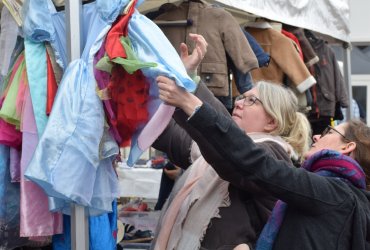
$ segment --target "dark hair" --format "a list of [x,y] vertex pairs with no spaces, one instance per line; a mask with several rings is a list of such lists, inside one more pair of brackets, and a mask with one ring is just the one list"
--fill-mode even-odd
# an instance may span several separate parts
[[351,141],[356,142],[356,148],[354,152],[354,158],[360,165],[363,169],[366,175],[367,190],[370,190],[370,153],[369,155],[370,149],[370,129],[365,123],[360,120],[353,119],[347,122],[348,126],[345,129],[345,136]]

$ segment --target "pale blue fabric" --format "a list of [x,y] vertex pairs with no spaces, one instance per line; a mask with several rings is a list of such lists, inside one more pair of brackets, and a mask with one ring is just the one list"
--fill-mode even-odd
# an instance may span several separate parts
[[[25,37],[32,41],[37,42],[47,41],[50,42],[55,52],[57,62],[64,70],[68,64],[66,46],[65,11],[57,12],[51,0],[26,0],[22,8],[23,18],[23,32]],[[95,34],[99,34],[100,30],[95,27],[90,27],[91,24],[97,24],[92,20],[99,16],[100,22],[106,25],[113,23],[122,10],[129,1],[130,0],[97,0],[94,2],[83,5],[83,39],[88,37],[88,32],[92,32]],[[83,41],[85,48],[89,48],[92,45],[87,42]],[[138,1],[141,3],[144,1]]]
[[48,118],[46,114],[47,92],[47,70],[46,53],[46,49],[44,43],[36,43],[29,40],[25,38],[25,55],[26,65],[28,80],[34,113],[38,132],[38,136],[41,137],[47,123]]
[[[102,110],[95,108],[98,103],[94,88],[88,88],[89,82],[92,82],[86,69],[86,64],[80,60],[76,60],[70,64],[66,71],[58,90],[55,100],[52,112],[44,133],[41,138],[32,160],[26,171],[25,176],[42,186],[49,196],[74,200],[80,204],[89,205],[90,199],[84,197],[91,197],[95,178],[96,169],[99,162],[99,150],[98,146],[103,133]],[[74,179],[85,175],[85,181]],[[79,131],[82,125],[84,129]],[[96,136],[92,136],[92,130]]]
[[[105,22],[96,7],[98,2],[84,6],[84,23],[85,45],[81,58],[70,63],[66,69],[59,87],[48,123],[39,143],[32,160],[26,171],[25,176],[40,185],[49,196],[56,197],[49,200],[49,208],[53,211],[61,211],[66,214],[70,214],[70,203],[73,202],[88,207],[89,215],[97,215],[111,211],[111,203],[118,195],[118,181],[112,165],[113,160],[119,152],[118,145],[111,137],[105,125],[103,106],[95,91],[96,85],[92,72],[92,59],[95,52],[99,49],[104,38],[110,27],[110,23]],[[55,30],[63,30],[65,26],[62,25]],[[61,17],[58,15],[53,15],[53,20]],[[59,32],[57,37],[64,37]],[[59,52],[66,51],[60,48]],[[117,8],[121,10],[122,6]]]
[[[184,88],[189,91],[195,91],[196,85],[188,75],[184,66],[178,54],[161,30],[153,22],[137,11],[135,11],[130,20],[128,31],[129,37],[132,43],[132,46],[137,55],[138,59],[145,62],[153,62],[157,63],[158,67],[143,68],[142,71],[148,80],[150,85],[149,93],[150,97],[148,103],[149,118],[151,119],[158,108],[162,101],[159,99],[158,88],[156,81],[156,77],[160,75],[166,76],[175,80],[176,84]],[[142,131],[144,126],[138,128],[131,140],[131,147],[129,156],[127,162],[129,166],[133,166],[147,148],[140,148],[137,139]],[[159,134],[163,131],[156,131],[158,130],[152,132]],[[168,115],[173,115],[169,113]]]
[[[111,212],[111,203],[115,198],[119,197],[119,192],[117,176],[112,166],[112,162],[118,154],[118,147],[116,143],[112,138],[110,134],[106,128],[103,134],[100,151],[102,151],[102,159],[97,167],[96,176],[91,199],[90,204],[87,211],[90,216],[95,216],[100,215],[107,212]],[[65,214],[70,215],[71,213],[71,207],[69,202],[61,199],[53,199],[51,204],[49,201],[49,206],[51,211],[61,211]]]
[[[85,54],[80,58],[87,60],[89,49],[94,41],[95,41],[94,37],[100,33],[102,27],[109,25],[100,14],[97,8],[97,3],[93,2],[83,6],[83,28],[82,26],[83,33],[81,39],[84,47],[82,49]],[[65,22],[65,11],[52,13],[51,19],[52,17],[52,22],[56,31],[56,39],[51,42],[52,46],[56,52],[57,61],[60,66],[65,69],[68,64],[67,51],[66,31]]]
[[22,26],[24,37],[34,42],[38,42],[53,41],[55,38],[55,30],[53,25],[51,21],[51,12],[56,12],[53,3],[49,0],[26,0],[22,6],[23,24],[23,28]]
[[[59,198],[69,202],[74,202],[81,205],[104,211],[107,205],[106,200],[101,194],[108,195],[109,205],[112,200],[112,196],[116,195],[117,191],[112,189],[111,185],[116,185],[117,180],[113,173],[112,156],[118,155],[118,145],[109,137],[105,136],[103,142],[104,124],[104,113],[102,104],[95,92],[95,83],[88,71],[84,60],[75,60],[68,67],[60,85],[54,102],[53,111],[50,115],[49,121],[37,147],[33,158],[25,173],[26,177],[41,186],[49,196]],[[57,206],[68,207],[59,201]],[[93,210],[90,214],[95,214],[99,211]],[[104,148],[100,149],[101,142]]]
[[[97,0],[97,7],[99,10],[104,21],[108,23],[113,23],[116,19],[121,12],[122,14],[123,8],[121,8],[125,6],[131,1],[129,0],[111,0],[107,1],[103,0]],[[136,6],[137,7],[142,4],[145,0],[138,0]],[[116,7],[118,6],[122,6],[120,8]]]
[[175,49],[157,25],[136,10],[130,19],[128,33],[134,50],[141,61],[148,62],[154,62],[158,64],[158,67],[143,68],[142,71],[144,75],[148,78],[151,84],[151,89],[155,90],[155,95],[158,96],[158,88],[156,85],[155,78],[160,75],[163,75],[168,77],[174,79],[179,86],[183,87],[189,91],[195,91],[196,85],[188,75],[184,66],[178,54]]
[[62,12],[58,12],[52,13],[51,20],[55,29],[55,40],[51,41],[51,45],[54,51],[56,61],[64,71],[68,64],[67,51],[67,46],[65,20],[65,13],[64,11]]
[[[361,118],[359,105],[355,99],[352,99],[352,118],[359,119]],[[343,115],[343,119],[341,120],[337,120],[337,124],[340,124],[346,122],[348,120],[347,117],[347,108],[342,108],[341,106],[341,110]]]

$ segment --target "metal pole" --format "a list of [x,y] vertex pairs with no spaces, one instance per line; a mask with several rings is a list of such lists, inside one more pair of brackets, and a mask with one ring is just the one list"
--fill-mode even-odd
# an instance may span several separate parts
[[347,120],[353,118],[352,101],[352,92],[351,73],[351,44],[349,43],[343,43],[344,60],[343,67],[344,74],[344,78],[347,88],[348,91],[349,105],[346,111],[346,114]]
[[[82,45],[82,5],[81,0],[65,0],[66,20],[67,48],[68,57],[68,61],[70,62],[81,57]],[[71,246],[73,250],[89,250],[89,242],[88,219],[87,214],[85,210],[85,207],[73,204],[71,206]]]
[[76,59],[80,58],[82,49],[82,5],[81,0],[65,0],[66,20],[66,25],[67,45],[68,61],[70,62]]

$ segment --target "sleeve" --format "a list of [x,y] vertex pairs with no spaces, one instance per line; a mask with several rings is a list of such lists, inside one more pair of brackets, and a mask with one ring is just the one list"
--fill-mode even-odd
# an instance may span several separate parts
[[242,30],[248,41],[258,61],[259,67],[267,67],[270,61],[270,55],[264,51],[255,38],[245,30],[244,29]]
[[291,168],[287,162],[275,159],[264,149],[258,146],[241,130],[234,124],[230,118],[219,114],[210,106],[205,102],[189,122],[199,133],[208,134],[204,138],[209,144],[213,145],[214,149],[230,163],[224,166],[230,169],[235,169],[242,179],[246,181],[253,181],[269,193],[274,196],[289,204],[312,214],[327,212],[329,208],[334,208],[344,202],[348,197],[348,186],[344,183],[328,178],[323,177],[299,168]]
[[[165,152],[171,161],[173,163],[184,169],[185,169],[191,164],[190,159],[190,153],[192,141],[192,138],[201,138],[202,136],[191,128],[186,122],[188,118],[186,114],[181,110],[177,109],[174,114],[173,119],[162,134],[158,138],[153,144],[153,147],[158,150]],[[217,111],[222,113],[226,115],[228,112],[222,103],[216,98],[214,96],[210,90],[205,86],[203,82],[200,82],[194,94],[203,101],[208,103],[214,107],[215,107]]]
[[248,72],[244,74],[236,68],[234,64],[231,62],[229,62],[229,66],[232,72],[235,80],[235,84],[239,93],[242,94],[251,89],[253,86],[251,74],[252,73]]
[[191,137],[187,133],[184,129],[183,129],[172,119],[166,128],[153,144],[152,147],[165,153],[166,153],[171,162],[176,165],[183,169],[187,169],[191,165],[190,158],[190,153],[192,141]]
[[221,18],[217,18],[220,29],[220,35],[221,35],[225,50],[233,62],[237,69],[243,73],[247,73],[253,69],[258,68],[258,62],[256,57],[247,39],[241,29],[239,25],[234,18],[228,11],[222,10]]
[[299,56],[299,54],[294,46],[293,42],[288,38],[281,34],[281,38],[277,40],[277,41],[273,43],[273,47],[271,52],[271,56],[279,66],[281,69],[289,78],[295,85],[298,91],[301,93],[308,89],[316,83],[315,79],[310,73],[304,63]]

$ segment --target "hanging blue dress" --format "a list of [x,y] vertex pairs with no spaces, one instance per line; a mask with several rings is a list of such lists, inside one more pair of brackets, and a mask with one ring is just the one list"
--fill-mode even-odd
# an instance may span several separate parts
[[[50,209],[54,211],[60,210],[68,214],[72,202],[88,207],[89,215],[96,215],[111,211],[111,201],[118,196],[118,181],[113,169],[112,162],[119,151],[117,145],[110,136],[105,125],[104,114],[102,103],[95,92],[96,84],[92,74],[93,48],[99,48],[112,23],[128,1],[116,0],[106,1],[100,0],[83,6],[84,30],[86,35],[85,44],[81,58],[73,61],[66,68],[54,102],[53,108],[47,124],[36,149],[34,156],[25,173],[26,177],[41,186],[48,195],[57,199],[51,200],[49,204]],[[50,32],[50,38],[54,49],[63,42],[55,42],[64,35],[59,32],[65,30],[64,26],[53,30],[57,32]],[[59,13],[55,13],[51,18],[60,18]],[[65,49],[58,48],[59,57]],[[46,37],[43,31],[39,37]],[[41,13],[48,10],[41,8]],[[35,3],[31,0],[28,5]],[[37,23],[34,18],[32,24]],[[59,22],[53,22],[54,25]]]
[[[99,44],[112,23],[127,2],[122,0],[100,0],[83,6],[84,26],[86,41],[82,57],[67,65],[66,54],[65,30],[63,17],[64,13],[53,12],[50,18],[49,9],[45,9],[45,1],[35,0],[25,2],[26,9],[40,13],[28,16],[25,22],[26,35],[32,42],[49,41],[55,51],[58,63],[64,68],[65,72],[57,93],[51,114],[41,137],[33,158],[26,171],[25,176],[39,185],[50,196],[57,197],[49,200],[49,206],[51,210],[60,210],[68,214],[72,202],[88,207],[89,215],[101,215],[89,218],[90,249],[115,249],[116,208],[111,206],[113,200],[118,196],[117,187],[117,179],[112,166],[112,161],[118,152],[118,147],[109,134],[104,119],[102,104],[95,94],[95,81],[92,74],[90,49],[95,42]],[[55,249],[71,249],[70,238],[65,245],[57,245],[58,239],[54,237]],[[69,235],[70,226],[66,225],[64,237]],[[106,211],[113,211],[109,215]],[[70,222],[69,217],[65,222]],[[50,1],[46,1],[50,7]],[[52,22],[48,22],[51,17]]]

